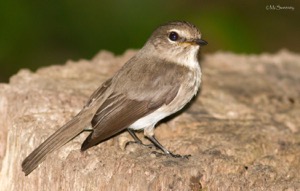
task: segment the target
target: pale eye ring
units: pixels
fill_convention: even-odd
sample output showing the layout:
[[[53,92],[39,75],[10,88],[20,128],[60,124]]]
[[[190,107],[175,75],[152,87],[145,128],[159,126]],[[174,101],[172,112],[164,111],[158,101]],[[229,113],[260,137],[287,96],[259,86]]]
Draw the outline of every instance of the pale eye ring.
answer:
[[[171,41],[177,41],[179,38],[179,36],[177,32],[172,31],[171,33],[170,31],[169,38]]]

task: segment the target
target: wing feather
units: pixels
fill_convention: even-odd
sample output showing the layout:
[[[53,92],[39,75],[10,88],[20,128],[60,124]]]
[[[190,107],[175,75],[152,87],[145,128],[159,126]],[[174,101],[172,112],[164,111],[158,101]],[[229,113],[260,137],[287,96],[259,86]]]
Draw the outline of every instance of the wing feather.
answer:
[[[155,63],[142,64],[135,60],[127,62],[127,66],[122,68],[119,73],[116,74],[113,79],[114,91],[99,108],[92,120],[92,126],[94,130],[87,138],[82,145],[81,151],[83,151],[101,142],[122,131],[139,119],[155,111],[163,105],[168,105],[176,97],[181,85],[181,79],[187,73],[187,68],[173,63],[166,64],[160,60]],[[164,64],[164,67],[156,67],[162,64]]]

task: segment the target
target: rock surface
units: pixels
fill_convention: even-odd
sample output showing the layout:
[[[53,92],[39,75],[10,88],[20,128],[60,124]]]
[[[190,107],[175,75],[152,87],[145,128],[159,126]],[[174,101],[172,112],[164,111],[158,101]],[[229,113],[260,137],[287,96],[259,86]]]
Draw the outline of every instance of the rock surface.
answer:
[[[24,69],[12,77],[9,84],[0,84],[0,166],[1,170],[0,181],[0,190],[6,190],[129,190],[133,191],[150,190],[300,190],[300,55],[283,50],[275,54],[247,55],[238,55],[221,52],[204,56],[202,63],[203,77],[202,89],[199,95],[188,108],[176,116],[167,120],[156,128],[156,135],[163,145],[179,154],[191,154],[190,159],[176,159],[165,156],[157,156],[150,153],[155,150],[131,144],[125,148],[124,144],[132,138],[125,132],[81,154],[79,149],[88,132],[83,133],[53,153],[35,170],[26,178],[21,169],[21,162],[27,155],[58,128],[65,123],[81,109],[90,94],[105,80],[121,67],[136,51],[129,51],[120,57],[103,51],[90,61],[82,60],[77,62],[69,61],[63,66],[53,66],[42,68],[34,72]]]

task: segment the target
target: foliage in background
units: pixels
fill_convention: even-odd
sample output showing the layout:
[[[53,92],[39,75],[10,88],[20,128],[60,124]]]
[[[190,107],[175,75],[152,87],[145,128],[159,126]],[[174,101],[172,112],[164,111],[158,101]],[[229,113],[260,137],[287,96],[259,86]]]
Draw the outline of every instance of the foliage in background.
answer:
[[[197,0],[169,0],[163,1],[159,0],[143,1],[134,0],[130,1],[111,0],[107,1],[94,1],[63,0],[59,1],[1,1],[0,6],[0,82],[7,82],[10,76],[15,73],[21,68],[29,68],[33,70],[44,65],[61,64],[70,59],[75,60],[81,58],[89,59],[102,49],[109,50],[117,54],[121,54],[128,48],[140,48],[152,32],[158,25],[171,20],[184,20],[192,22],[201,30],[204,39],[209,42],[209,46],[205,47],[204,52],[225,51],[232,51],[238,53],[247,53],[274,52],[284,48],[299,52],[300,16],[299,12],[300,4],[295,1],[244,1],[204,2]],[[295,10],[267,10],[266,7],[271,5],[290,6]]]

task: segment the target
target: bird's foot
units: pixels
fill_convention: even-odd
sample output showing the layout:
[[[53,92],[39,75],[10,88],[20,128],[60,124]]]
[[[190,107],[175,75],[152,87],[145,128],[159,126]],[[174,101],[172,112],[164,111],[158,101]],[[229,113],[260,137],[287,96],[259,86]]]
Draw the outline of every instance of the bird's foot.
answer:
[[[192,156],[190,155],[184,155],[174,154],[171,152],[163,153],[155,151],[151,152],[157,156],[170,156],[174,158],[177,158],[190,159],[188,158]]]

